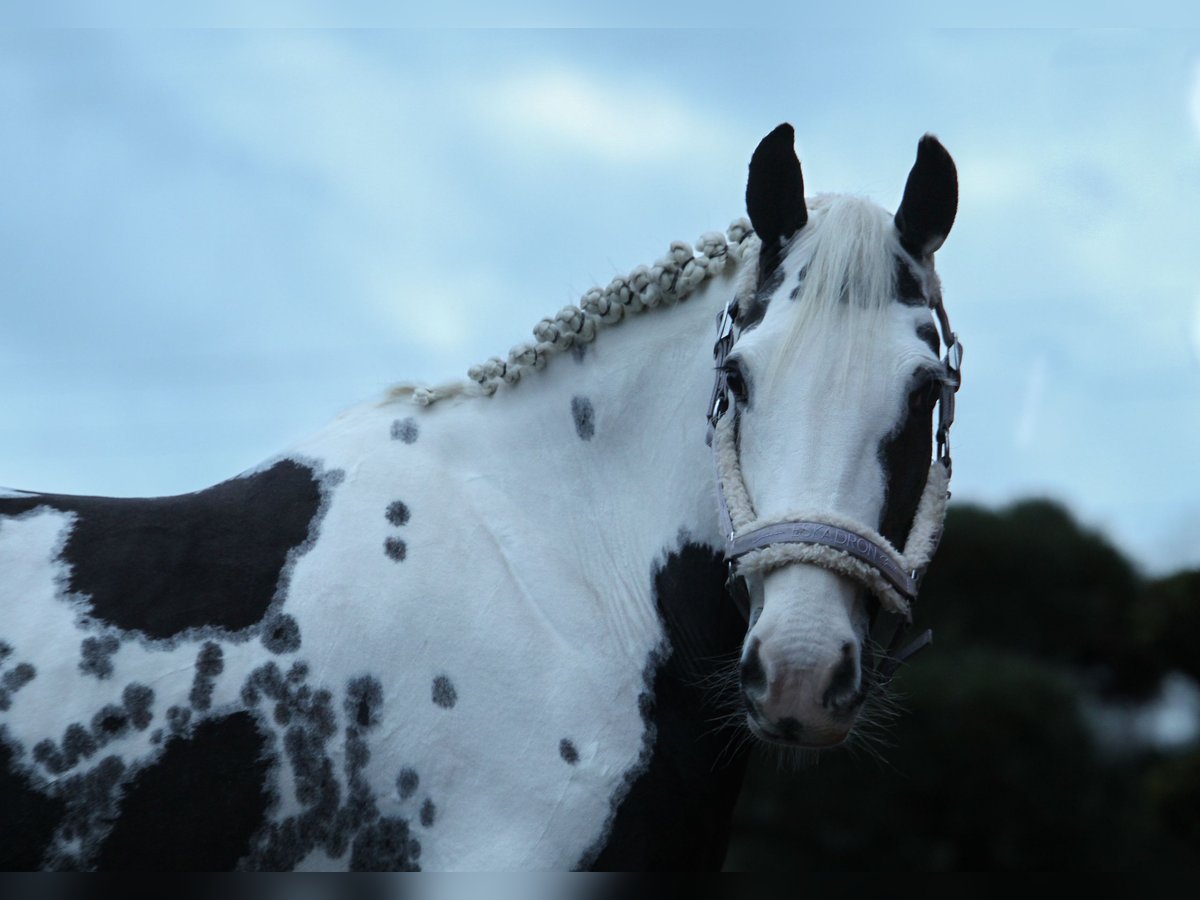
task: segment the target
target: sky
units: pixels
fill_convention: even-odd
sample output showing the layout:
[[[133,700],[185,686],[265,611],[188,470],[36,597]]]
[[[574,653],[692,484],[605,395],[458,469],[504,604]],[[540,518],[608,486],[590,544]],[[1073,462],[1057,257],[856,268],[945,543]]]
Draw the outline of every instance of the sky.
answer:
[[[843,20],[731,26],[726,6],[695,4],[666,27],[451,28],[429,17],[403,29],[382,4],[349,4],[358,17],[343,23],[315,2],[307,28],[288,28],[276,4],[191,17],[127,2],[106,22],[86,18],[90,7],[65,2],[0,22],[0,485],[53,492],[138,496],[194,491],[256,465],[399,380],[443,381],[527,338],[534,323],[600,284],[742,215],[746,165],[758,140],[783,120],[794,124],[808,192],[857,192],[894,210],[921,134],[935,132],[958,162],[959,218],[938,259],[948,311],[967,349],[955,431],[955,499],[995,505],[1032,495],[1059,499],[1154,574],[1200,564],[1200,29],[1006,28],[857,27]],[[604,24],[597,13],[530,3],[516,24]],[[1172,8],[1149,3],[1145,21],[1162,25]]]

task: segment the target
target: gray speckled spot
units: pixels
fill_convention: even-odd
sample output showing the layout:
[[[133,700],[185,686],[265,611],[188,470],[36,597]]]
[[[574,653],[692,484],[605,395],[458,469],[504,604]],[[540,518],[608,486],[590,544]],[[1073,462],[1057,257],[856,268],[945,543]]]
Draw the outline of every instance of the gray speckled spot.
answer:
[[[35,678],[37,669],[31,664],[23,662],[4,673],[0,680],[0,685],[5,690],[11,693],[15,693]]]
[[[401,799],[408,799],[415,793],[419,785],[419,777],[417,773],[414,769],[406,767],[401,770],[397,778],[397,789]]]
[[[189,707],[175,706],[171,706],[168,710],[166,715],[168,727],[172,733],[178,733],[183,731],[187,726],[191,718],[192,711]]]
[[[152,706],[153,708],[154,691],[144,684],[132,683],[125,687],[122,696],[123,703],[129,714],[130,720],[134,727],[139,730],[145,730],[153,720]]]
[[[392,439],[399,440],[406,444],[413,444],[417,440],[419,433],[419,428],[414,418],[409,417],[401,420],[399,419],[393,421],[391,428],[391,435]]]
[[[595,435],[595,419],[593,405],[588,398],[581,396],[574,396],[571,402],[571,409],[577,435],[583,440],[588,441]]]
[[[6,711],[11,707],[13,695],[36,677],[36,670],[34,666],[28,663],[20,663],[0,676],[0,711]]]
[[[49,739],[44,739],[33,746],[32,753],[33,759],[41,764],[52,774],[60,774],[68,770],[68,766],[66,760],[53,741]]]
[[[202,646],[198,654],[195,666],[196,671],[189,697],[190,706],[199,711],[204,711],[210,709],[215,680],[224,670],[223,652],[220,646],[210,640]]]
[[[559,749],[560,757],[570,765],[575,765],[578,761],[579,757],[578,752],[572,741],[564,737],[560,742]]]
[[[360,830],[354,838],[350,851],[349,867],[351,871],[415,871],[420,854],[420,844],[410,838],[406,820],[395,818],[380,818]]]
[[[84,639],[81,644],[81,659],[79,663],[80,672],[102,679],[110,677],[114,670],[111,658],[119,649],[120,643],[117,638],[111,635],[105,635],[101,637],[89,637]]]
[[[63,752],[72,766],[77,759],[91,757],[97,750],[96,742],[88,731],[80,723],[74,723],[67,728],[62,741]]]
[[[403,540],[393,537],[388,537],[384,542],[384,549],[387,556],[395,561],[400,562],[406,558],[407,552],[406,544]]]
[[[286,614],[280,614],[265,622],[261,639],[264,646],[273,653],[279,654],[295,652],[301,648],[301,636],[298,624],[294,617]]]
[[[453,707],[457,701],[457,692],[449,678],[441,674],[434,679],[432,687],[432,701],[440,707],[448,709]]]
[[[383,697],[382,685],[379,679],[368,674],[349,680],[343,707],[347,718],[360,728],[367,729],[374,727],[380,722]]]
[[[408,507],[401,501],[397,500],[389,504],[386,511],[386,517],[389,522],[396,526],[403,526],[409,521],[410,515]]]
[[[196,664],[197,673],[207,678],[215,678],[223,672],[224,666],[222,649],[217,643],[210,641],[204,644],[198,654]]]
[[[434,824],[436,816],[436,808],[431,799],[426,798],[423,803],[420,812],[420,822],[423,827],[429,828]]]
[[[122,736],[129,731],[130,721],[128,712],[123,708],[108,704],[95,714],[91,722],[91,731],[98,744],[102,746],[111,740]]]

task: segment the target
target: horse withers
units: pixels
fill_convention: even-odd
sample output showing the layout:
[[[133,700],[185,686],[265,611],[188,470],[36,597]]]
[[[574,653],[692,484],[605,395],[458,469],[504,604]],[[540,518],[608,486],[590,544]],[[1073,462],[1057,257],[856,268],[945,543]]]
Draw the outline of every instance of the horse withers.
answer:
[[[260,467],[193,495],[122,500],[10,491],[0,494],[0,860],[7,869],[283,869],[712,868],[720,865],[752,736],[787,747],[828,747],[844,742],[891,664],[868,638],[873,622],[905,620],[944,512],[958,346],[946,319],[932,257],[950,229],[958,203],[954,164],[938,141],[924,137],[895,216],[858,197],[806,195],[789,125],[765,137],[750,161],[746,220],[633,272],[537,325],[532,342],[472,369],[470,381],[436,387],[402,385]],[[941,408],[934,464],[933,409]]]

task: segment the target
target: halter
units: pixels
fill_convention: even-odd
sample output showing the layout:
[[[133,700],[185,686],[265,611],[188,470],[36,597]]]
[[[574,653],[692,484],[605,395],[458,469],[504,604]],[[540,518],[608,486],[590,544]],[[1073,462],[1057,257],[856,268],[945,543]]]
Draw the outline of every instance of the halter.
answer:
[[[728,302],[719,317],[714,352],[717,373],[708,409],[708,441],[713,451],[721,530],[726,539],[725,556],[728,566],[728,589],[748,619],[750,599],[745,573],[763,573],[786,564],[800,562],[817,565],[857,581],[873,593],[893,619],[887,659],[878,666],[878,673],[889,679],[899,665],[933,640],[928,629],[901,650],[896,649],[911,618],[911,605],[942,535],[952,465],[949,439],[955,413],[955,395],[961,384],[962,344],[952,330],[939,292],[929,303],[936,316],[946,351],[938,407],[936,453],[902,553],[872,528],[826,512],[793,519],[759,523],[743,479],[737,444],[738,410],[735,395],[730,391],[724,366],[735,340],[734,325],[738,310],[736,298]]]

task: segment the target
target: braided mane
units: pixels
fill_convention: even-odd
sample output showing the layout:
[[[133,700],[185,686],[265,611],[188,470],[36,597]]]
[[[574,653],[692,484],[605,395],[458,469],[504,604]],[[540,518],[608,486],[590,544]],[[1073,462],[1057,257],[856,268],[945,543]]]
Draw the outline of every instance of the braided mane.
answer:
[[[512,347],[505,360],[495,356],[468,370],[468,380],[433,386],[402,383],[389,390],[386,401],[405,400],[424,406],[455,396],[492,396],[502,383],[515,386],[526,371],[543,369],[550,357],[594,340],[601,330],[616,324],[626,317],[660,305],[671,305],[684,300],[707,279],[721,273],[731,262],[735,267],[757,251],[759,243],[749,222],[743,217],[730,224],[726,234],[707,232],[700,237],[696,250],[683,241],[672,242],[668,254],[650,266],[639,266],[626,276],[615,278],[606,288],[590,288],[576,306],[566,306],[555,315],[541,319],[533,329],[535,340]]]

